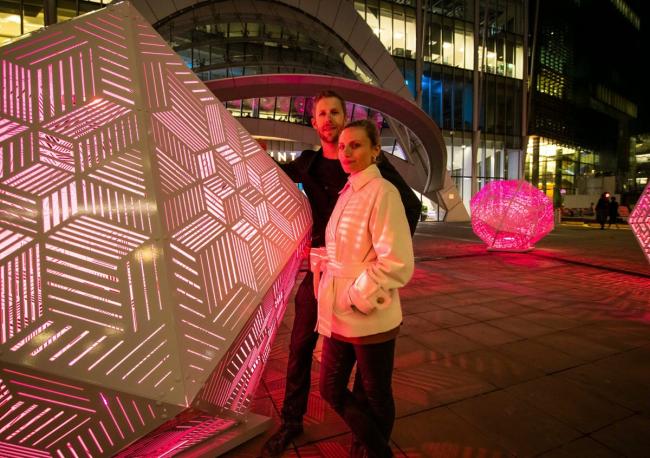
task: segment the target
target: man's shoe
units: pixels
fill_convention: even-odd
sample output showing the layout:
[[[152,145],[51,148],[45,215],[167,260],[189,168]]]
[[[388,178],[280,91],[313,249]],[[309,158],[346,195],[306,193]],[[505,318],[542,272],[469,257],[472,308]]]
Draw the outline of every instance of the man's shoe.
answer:
[[[303,433],[303,426],[290,426],[282,424],[279,430],[269,438],[262,448],[261,457],[264,458],[268,458],[279,457],[294,439]]]

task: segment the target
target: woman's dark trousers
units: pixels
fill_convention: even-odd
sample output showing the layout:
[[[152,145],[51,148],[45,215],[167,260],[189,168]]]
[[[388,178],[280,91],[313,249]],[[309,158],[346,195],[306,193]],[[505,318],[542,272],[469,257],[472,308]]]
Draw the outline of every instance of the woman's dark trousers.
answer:
[[[378,344],[358,345],[340,341],[332,338],[324,338],[320,377],[320,390],[322,396],[344,420],[356,438],[367,451],[370,458],[393,457],[389,442],[395,418],[395,409],[391,383],[392,377],[395,346],[395,339]],[[365,399],[360,398],[360,392],[353,393],[347,388],[351,372],[356,361],[357,367],[356,378],[360,377]]]

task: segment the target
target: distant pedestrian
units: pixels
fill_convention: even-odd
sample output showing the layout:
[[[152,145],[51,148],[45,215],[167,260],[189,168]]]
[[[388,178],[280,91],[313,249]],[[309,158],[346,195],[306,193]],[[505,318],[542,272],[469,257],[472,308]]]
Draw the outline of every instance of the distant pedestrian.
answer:
[[[604,192],[599,199],[595,207],[596,217],[597,222],[601,225],[600,229],[603,230],[606,222],[609,215],[609,202],[608,198],[610,193]]]
[[[619,205],[617,201],[616,202],[616,197],[612,196],[610,201],[609,204],[609,227],[611,228],[611,224],[615,224],[616,228],[618,228],[618,224],[617,224],[619,213],[618,214]]]

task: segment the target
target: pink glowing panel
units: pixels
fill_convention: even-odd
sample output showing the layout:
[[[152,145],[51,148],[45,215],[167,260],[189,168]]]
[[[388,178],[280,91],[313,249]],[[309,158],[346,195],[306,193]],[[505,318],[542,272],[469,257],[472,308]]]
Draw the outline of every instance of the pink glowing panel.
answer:
[[[508,180],[506,181],[492,181],[482,188],[471,200],[471,217],[472,227],[477,236],[485,242],[490,250],[525,251],[532,249],[534,244],[550,232],[554,228],[552,203],[546,195],[523,180]]]
[[[197,444],[218,434],[226,432],[235,425],[235,421],[230,419],[215,418],[198,412],[188,412],[178,416],[174,423],[170,422],[162,426],[147,436],[147,440],[141,440],[117,454],[114,458],[153,457],[170,457],[176,455]]]
[[[0,48],[0,362],[0,456],[110,456],[158,429],[180,422],[175,416],[189,409],[203,413],[208,423],[193,433],[194,438],[244,422],[307,244],[311,219],[305,197],[129,3],[120,3],[44,30]],[[182,448],[175,440],[158,443],[155,434],[145,440],[169,457]]]
[[[647,259],[650,263],[650,183],[645,188],[636,205],[628,218],[628,222],[632,229]]]

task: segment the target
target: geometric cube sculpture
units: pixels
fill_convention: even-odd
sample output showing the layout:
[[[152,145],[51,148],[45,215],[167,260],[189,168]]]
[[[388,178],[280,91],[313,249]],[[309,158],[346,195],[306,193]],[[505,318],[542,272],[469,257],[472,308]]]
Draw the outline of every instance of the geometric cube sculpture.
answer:
[[[305,197],[137,11],[126,2],[45,29],[0,48],[0,362],[0,456],[111,456],[149,433],[190,422],[194,428],[188,439],[186,427],[178,443],[165,438],[168,456],[209,433],[227,430],[243,421],[261,375],[309,237],[311,217]]]
[[[645,188],[628,218],[628,222],[640,245],[647,259],[650,263],[650,183]]]
[[[490,182],[479,191],[471,200],[471,222],[474,233],[488,245],[488,250],[519,251],[528,251],[532,249],[535,243],[549,233],[554,227],[552,202],[546,195],[524,180],[499,180]]]

